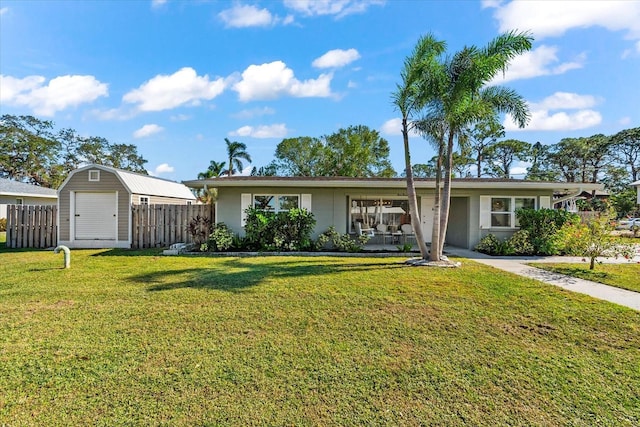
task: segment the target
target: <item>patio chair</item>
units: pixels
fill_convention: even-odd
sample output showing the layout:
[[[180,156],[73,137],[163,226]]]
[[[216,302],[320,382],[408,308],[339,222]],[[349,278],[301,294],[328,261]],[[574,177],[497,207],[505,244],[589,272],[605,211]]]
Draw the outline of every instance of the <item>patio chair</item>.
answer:
[[[415,233],[414,233],[412,225],[407,223],[408,224],[402,224],[401,226],[401,230],[403,237],[404,242],[406,243],[407,239],[411,239],[411,238],[415,239]]]
[[[375,236],[375,233],[373,228],[363,228],[363,224],[359,222],[356,222],[355,225],[356,231],[359,236],[367,236],[371,238]]]
[[[376,234],[382,237],[381,238],[383,245],[386,244],[386,241],[388,237],[391,241],[393,238],[393,236],[389,229],[388,225],[380,223],[376,227],[375,235]]]

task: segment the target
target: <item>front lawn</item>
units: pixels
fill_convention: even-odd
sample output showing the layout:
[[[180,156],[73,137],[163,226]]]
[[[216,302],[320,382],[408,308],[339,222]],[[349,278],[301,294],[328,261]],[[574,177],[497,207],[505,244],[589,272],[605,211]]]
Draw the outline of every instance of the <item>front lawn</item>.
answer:
[[[640,313],[464,260],[461,269],[432,269],[403,266],[396,258],[263,257],[259,258],[161,257],[154,251],[72,251],[71,270],[62,270],[62,256],[47,251],[1,251],[0,260],[0,425],[352,425],[640,425]]]
[[[595,270],[589,270],[588,263],[584,264],[550,263],[532,263],[529,265],[539,268],[550,271],[617,287],[638,292],[640,292],[640,264],[635,263],[621,264],[596,264]]]

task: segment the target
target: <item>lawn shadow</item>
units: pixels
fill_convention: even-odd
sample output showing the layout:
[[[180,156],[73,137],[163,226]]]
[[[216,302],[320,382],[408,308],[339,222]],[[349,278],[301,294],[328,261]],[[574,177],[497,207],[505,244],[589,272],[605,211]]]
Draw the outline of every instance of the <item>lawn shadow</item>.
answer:
[[[205,268],[187,268],[175,270],[164,270],[134,275],[129,278],[131,282],[146,284],[149,292],[165,291],[184,288],[216,290],[221,290],[231,292],[239,292],[264,283],[270,279],[280,280],[290,278],[298,278],[306,276],[331,276],[347,271],[358,274],[372,271],[378,269],[403,268],[403,264],[395,263],[352,263],[354,262],[330,264],[312,259],[295,259],[290,260],[262,259],[260,263],[251,262],[250,258],[216,259],[215,265]]]

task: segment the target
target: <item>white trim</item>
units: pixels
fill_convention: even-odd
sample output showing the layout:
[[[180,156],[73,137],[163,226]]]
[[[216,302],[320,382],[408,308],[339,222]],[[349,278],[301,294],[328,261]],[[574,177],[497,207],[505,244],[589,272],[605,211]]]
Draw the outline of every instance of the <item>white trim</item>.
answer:
[[[305,194],[301,194],[301,196],[299,206],[300,208],[305,209],[310,212],[312,212],[312,195],[307,193]]]
[[[540,196],[539,199],[539,205],[538,209],[551,209],[551,197],[549,196]]]
[[[246,212],[245,214],[246,209],[252,206],[253,198],[251,193],[242,193],[241,196],[240,210],[241,220],[241,225],[243,228],[246,224]]]
[[[69,226],[69,238],[71,243],[75,242],[75,200],[76,192],[74,191],[69,191],[70,197],[70,206],[69,213],[70,211]]]
[[[251,204],[250,206],[255,208],[255,198],[260,196],[271,197],[275,198],[275,204],[273,212],[277,213],[280,212],[288,212],[288,209],[280,209],[280,202],[279,197],[297,197],[298,202],[297,204],[300,209],[302,202],[302,195],[293,193],[289,194],[281,193],[253,193],[251,199]]]
[[[119,205],[119,193],[116,189],[115,194],[115,239],[116,243],[118,242],[119,238],[119,209],[118,211]],[[131,228],[131,224],[129,224],[129,228]]]
[[[15,204],[18,205],[22,205],[26,204],[24,202],[24,197],[16,197],[16,201]]]
[[[488,196],[481,196],[481,204],[482,206],[482,197],[489,197],[489,210],[488,214],[489,218],[488,227],[486,227],[487,224],[482,222],[482,218],[483,214],[481,206],[480,218],[481,216],[480,229],[487,228],[498,230],[515,230],[520,228],[516,224],[517,219],[515,213],[516,209],[516,199],[529,199],[534,201],[534,208],[535,210],[539,209],[538,197],[534,196],[529,196],[513,195],[509,196],[505,195],[492,195]],[[510,204],[509,211],[493,211],[492,204],[492,199],[510,199]],[[500,215],[509,216],[509,226],[495,226],[491,223],[492,217],[494,214]]]
[[[91,182],[99,182],[100,180],[100,170],[98,169],[90,169],[88,172],[88,181]],[[94,173],[96,174],[95,177],[92,178],[92,174]]]
[[[138,195],[138,204],[141,205],[149,205],[150,203],[150,196],[144,195]],[[143,203],[143,199],[146,199],[146,203]]]

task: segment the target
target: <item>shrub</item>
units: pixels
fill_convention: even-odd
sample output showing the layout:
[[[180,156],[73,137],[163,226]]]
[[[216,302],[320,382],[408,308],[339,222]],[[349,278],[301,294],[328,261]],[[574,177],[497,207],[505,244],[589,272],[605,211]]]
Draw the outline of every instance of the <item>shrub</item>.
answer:
[[[516,213],[521,230],[527,231],[529,235],[531,245],[533,246],[533,253],[545,255],[554,255],[559,253],[559,249],[556,234],[559,229],[566,223],[576,223],[580,221],[579,215],[562,210],[542,209],[538,210],[530,209],[518,209]]]
[[[311,234],[316,223],[313,214],[305,209],[292,209],[286,212],[266,212],[249,207],[246,211],[245,238],[247,247],[255,250],[278,251],[288,251],[305,250],[312,248]]]
[[[608,216],[606,212],[586,223],[574,222],[569,222],[564,225],[558,233],[558,240],[562,248],[567,254],[585,257],[590,259],[590,269],[593,270],[595,265],[595,261],[597,257],[614,257],[623,256],[627,258],[634,256],[634,245],[621,243],[612,237],[611,232],[613,228],[609,219],[614,213],[610,212]]]
[[[335,227],[331,226],[329,229],[320,235],[316,243],[317,249],[323,249],[329,243],[331,243],[332,249],[352,253],[361,251],[366,243],[369,239],[369,237],[365,235],[358,236],[358,238],[354,239],[348,234],[342,234],[336,231]]]
[[[533,255],[535,252],[535,248],[531,242],[530,233],[526,230],[520,230],[515,232],[508,241],[510,247],[515,255]]]
[[[232,247],[234,242],[234,233],[230,230],[226,224],[222,223],[217,223],[214,228],[212,232],[206,242],[201,245],[201,251],[225,251]]]
[[[187,232],[191,237],[196,247],[201,247],[207,240],[212,231],[212,227],[211,220],[206,217],[199,215],[191,219],[187,227]]]
[[[7,219],[5,218],[0,218],[0,232],[5,232],[7,229]]]
[[[475,248],[476,251],[490,255],[511,255],[515,252],[511,246],[509,241],[503,241],[493,234],[489,234],[483,238],[482,238],[478,244]]]

